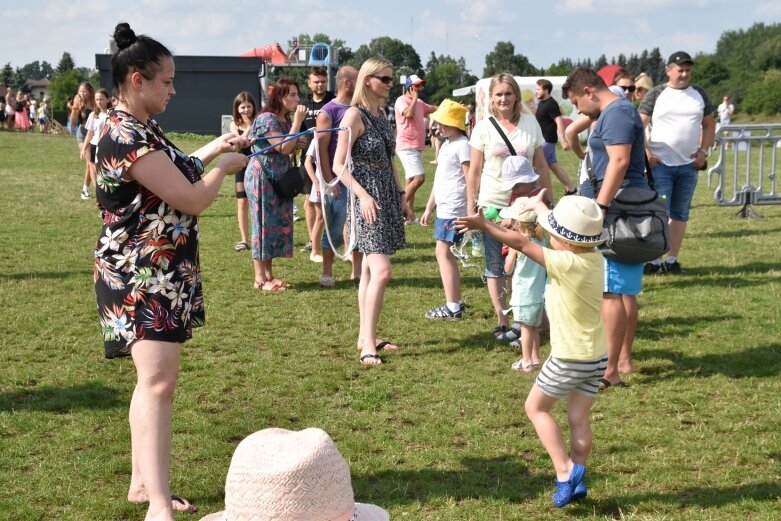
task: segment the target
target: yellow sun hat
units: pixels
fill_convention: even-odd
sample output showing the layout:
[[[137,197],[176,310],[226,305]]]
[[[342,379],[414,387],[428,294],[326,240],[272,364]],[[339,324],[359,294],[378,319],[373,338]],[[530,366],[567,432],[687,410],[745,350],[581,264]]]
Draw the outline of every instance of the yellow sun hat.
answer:
[[[457,128],[464,132],[466,128],[465,120],[466,116],[467,108],[459,103],[449,99],[445,99],[438,107],[436,111],[429,116],[435,122],[445,125]]]

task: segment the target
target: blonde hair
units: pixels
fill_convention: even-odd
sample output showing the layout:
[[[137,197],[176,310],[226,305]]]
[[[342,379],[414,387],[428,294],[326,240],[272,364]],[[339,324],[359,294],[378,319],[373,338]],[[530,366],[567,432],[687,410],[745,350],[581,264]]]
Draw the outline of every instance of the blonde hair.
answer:
[[[529,240],[533,238],[539,241],[543,241],[543,231],[541,226],[536,222],[529,222],[515,221],[514,225],[514,229]]]
[[[351,100],[352,105],[368,110],[370,109],[369,90],[366,80],[368,76],[372,76],[389,67],[392,69],[393,66],[391,62],[383,58],[376,57],[372,57],[363,62],[357,76],[355,91]]]
[[[512,73],[508,72],[502,72],[492,76],[489,86],[489,96],[490,100],[488,108],[490,114],[494,116],[498,116],[498,112],[495,107],[492,98],[493,92],[501,83],[505,83],[509,85],[515,97],[515,102],[513,108],[513,113],[511,119],[512,123],[519,123],[522,113],[531,114],[530,110],[526,107],[522,100],[521,90]]]

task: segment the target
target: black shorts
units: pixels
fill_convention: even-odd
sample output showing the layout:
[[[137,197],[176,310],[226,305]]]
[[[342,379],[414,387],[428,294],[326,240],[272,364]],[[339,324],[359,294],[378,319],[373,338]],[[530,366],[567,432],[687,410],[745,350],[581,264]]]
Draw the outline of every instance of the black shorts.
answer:
[[[236,187],[236,199],[247,199],[246,188],[247,187],[243,187],[242,190],[238,190],[238,185],[241,184],[243,185],[245,180],[246,169],[243,169],[237,172],[234,175]]]
[[[90,162],[96,164],[97,162],[97,145],[90,144]]]

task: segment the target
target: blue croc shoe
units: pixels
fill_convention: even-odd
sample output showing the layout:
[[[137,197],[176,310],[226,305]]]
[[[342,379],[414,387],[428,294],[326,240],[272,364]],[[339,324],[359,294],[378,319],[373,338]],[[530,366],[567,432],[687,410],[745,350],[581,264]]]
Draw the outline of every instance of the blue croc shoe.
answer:
[[[584,499],[587,495],[588,491],[586,486],[585,481],[581,481],[575,488],[572,498],[573,501],[578,501]]]
[[[560,508],[565,506],[572,501],[577,488],[584,480],[586,472],[586,468],[580,464],[574,464],[574,465],[568,480],[564,482],[556,480],[556,492],[553,494],[552,499],[554,506]]]

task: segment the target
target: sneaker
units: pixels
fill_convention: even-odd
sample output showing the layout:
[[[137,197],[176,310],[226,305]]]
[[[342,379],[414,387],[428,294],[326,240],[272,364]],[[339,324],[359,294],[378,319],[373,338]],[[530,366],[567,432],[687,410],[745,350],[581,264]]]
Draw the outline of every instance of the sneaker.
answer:
[[[314,254],[316,253],[312,252],[309,257],[311,262],[318,263],[322,263],[323,261],[323,256],[319,254]]]
[[[663,271],[663,267],[661,263],[659,264],[655,264],[650,262],[645,264],[643,270],[643,274],[647,275],[659,273]]]
[[[82,200],[87,200],[91,197],[88,191],[89,190],[82,190],[81,195],[82,196],[80,196]]]
[[[300,251],[303,252],[312,250],[312,242],[310,241],[308,241],[303,247]]]
[[[663,272],[666,274],[670,274],[677,275],[686,274],[686,271],[682,269],[680,264],[677,260],[672,263],[667,262],[663,263]]]
[[[430,310],[426,313],[426,317],[430,319],[443,320],[459,320],[463,318],[463,312],[464,308],[463,303],[460,307],[459,310],[454,312],[449,309],[446,304],[441,306],[434,308]]]

